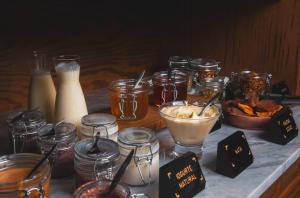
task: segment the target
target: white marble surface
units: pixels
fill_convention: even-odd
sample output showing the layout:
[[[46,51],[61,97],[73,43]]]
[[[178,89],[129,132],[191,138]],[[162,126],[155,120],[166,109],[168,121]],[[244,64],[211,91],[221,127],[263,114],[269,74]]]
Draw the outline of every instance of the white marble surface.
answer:
[[[300,156],[300,136],[298,136],[285,146],[274,144],[264,140],[259,136],[263,133],[260,131],[244,131],[251,149],[254,156],[254,162],[250,166],[234,179],[226,177],[215,172],[216,155],[218,142],[233,133],[239,129],[229,126],[223,125],[222,128],[209,135],[204,144],[204,153],[200,162],[202,170],[206,179],[206,188],[195,197],[207,197],[212,198],[217,197],[232,198],[236,197],[251,198],[259,197],[264,191],[270,187],[272,183],[284,173]],[[63,198],[71,197],[71,192],[74,190],[72,177],[67,179],[59,180],[53,180],[52,182],[51,197],[58,198],[65,197]],[[164,155],[164,151],[171,147],[174,143],[167,129],[163,129],[158,134],[161,146],[161,165],[170,160]],[[145,192],[149,194],[154,198],[157,197],[157,185],[154,185],[149,188],[137,188],[132,190],[140,192]],[[300,107],[294,108],[294,117],[298,126],[300,126]]]

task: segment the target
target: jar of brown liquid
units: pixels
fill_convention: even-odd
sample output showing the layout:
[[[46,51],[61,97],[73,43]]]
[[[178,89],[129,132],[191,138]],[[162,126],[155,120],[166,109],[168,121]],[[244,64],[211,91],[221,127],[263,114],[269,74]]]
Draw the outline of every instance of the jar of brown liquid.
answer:
[[[40,161],[43,156],[38,154],[24,153],[19,154],[5,155],[0,158],[0,198],[41,198],[50,197],[50,190],[49,192],[50,184],[50,180],[51,168],[48,160],[44,161],[42,165],[34,172],[30,178],[24,179],[38,162]]]
[[[121,80],[113,81],[109,87],[110,93],[110,97],[111,111],[113,115],[117,117],[117,119],[122,120],[138,120],[143,118],[146,116],[148,109],[148,103],[149,97],[148,95],[150,88],[149,82],[141,81],[137,88],[134,88],[136,81],[135,79],[123,79]]]
[[[198,58],[199,59],[193,59],[191,62],[191,68],[195,70],[196,72],[196,78],[198,82],[209,81],[213,80],[216,76],[217,77],[221,69],[220,64],[220,62],[214,60]]]
[[[187,96],[187,81],[186,74],[182,72],[177,70],[172,70],[169,75],[167,71],[163,71],[154,73],[153,78],[153,87],[154,103],[156,106],[160,106],[160,105],[171,101],[180,100],[186,100]]]

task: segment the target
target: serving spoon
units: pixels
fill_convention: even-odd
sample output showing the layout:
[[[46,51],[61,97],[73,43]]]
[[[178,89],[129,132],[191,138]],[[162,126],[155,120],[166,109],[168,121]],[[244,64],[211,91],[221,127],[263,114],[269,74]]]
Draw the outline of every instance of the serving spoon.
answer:
[[[220,96],[220,92],[218,92],[211,98],[210,98],[208,102],[207,102],[199,113],[198,116],[201,116],[208,106],[210,106],[212,103],[213,102]]]
[[[140,75],[133,88],[135,89],[139,87],[137,86],[139,85],[141,81],[144,76],[145,72],[145,70],[143,70],[143,71]]]

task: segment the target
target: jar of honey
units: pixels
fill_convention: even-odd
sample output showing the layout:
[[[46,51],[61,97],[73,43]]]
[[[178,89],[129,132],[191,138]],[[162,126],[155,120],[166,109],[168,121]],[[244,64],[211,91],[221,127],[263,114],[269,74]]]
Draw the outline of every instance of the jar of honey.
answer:
[[[153,78],[153,91],[154,103],[156,106],[160,106],[160,105],[171,101],[180,100],[186,100],[187,96],[187,79],[186,74],[178,70],[172,70],[171,72],[165,71],[158,72],[154,73]]]
[[[111,111],[113,115],[117,117],[117,119],[122,120],[138,120],[143,118],[146,116],[148,109],[149,93],[150,87],[149,83],[145,81],[141,81],[139,85],[135,88],[136,79],[124,79],[122,80],[118,80],[111,83],[109,88],[110,92],[110,97]]]
[[[43,156],[38,154],[24,153],[18,153],[20,154],[5,155],[0,158],[0,198],[33,198],[50,197],[50,190],[49,192],[50,182],[51,168],[48,160],[44,161],[42,165],[35,171],[29,179],[25,179],[25,178],[37,163],[41,160]]]
[[[81,120],[80,137],[80,139],[84,139],[89,138],[93,139],[97,136],[103,138],[107,138],[113,140],[117,143],[118,129],[118,125],[116,121],[116,117],[110,114],[102,113],[95,113],[84,116]]]
[[[196,78],[198,82],[209,81],[213,80],[216,76],[217,77],[221,69],[220,64],[220,62],[214,60],[198,58],[199,59],[193,59],[191,62],[191,67],[196,71],[196,75],[195,78]]]
[[[52,124],[48,124],[43,127],[39,130],[39,141],[42,153],[44,154],[49,152],[54,145],[57,144],[56,149],[49,158],[52,165],[52,178],[60,178],[72,175],[74,171],[74,146],[77,139],[76,136],[76,126],[70,123],[63,122],[58,124],[54,127]]]
[[[14,153],[36,153],[40,154],[40,149],[38,143],[38,131],[42,126],[46,125],[46,121],[42,112],[33,110],[29,111],[19,112],[12,114],[10,114],[7,120],[8,125],[10,134],[10,138],[12,147]]]
[[[99,138],[96,144],[97,149],[92,151],[92,147],[95,145],[93,139],[85,139],[80,141],[76,143],[75,148],[75,157],[74,161],[75,173],[75,179],[76,187],[93,180],[98,179],[108,179],[112,180],[119,167],[119,148],[117,143],[109,139]]]

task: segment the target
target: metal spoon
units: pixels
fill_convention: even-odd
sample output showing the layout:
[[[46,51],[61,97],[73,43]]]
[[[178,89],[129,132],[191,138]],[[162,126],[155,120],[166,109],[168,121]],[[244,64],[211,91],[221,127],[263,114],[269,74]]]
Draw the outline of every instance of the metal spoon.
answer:
[[[145,72],[145,69],[140,75],[138,79],[133,88],[136,89],[144,76]]]
[[[218,92],[211,98],[209,98],[211,99],[207,102],[198,115],[199,116],[201,116],[207,107],[211,105],[211,103],[215,101],[220,95],[220,92]]]

